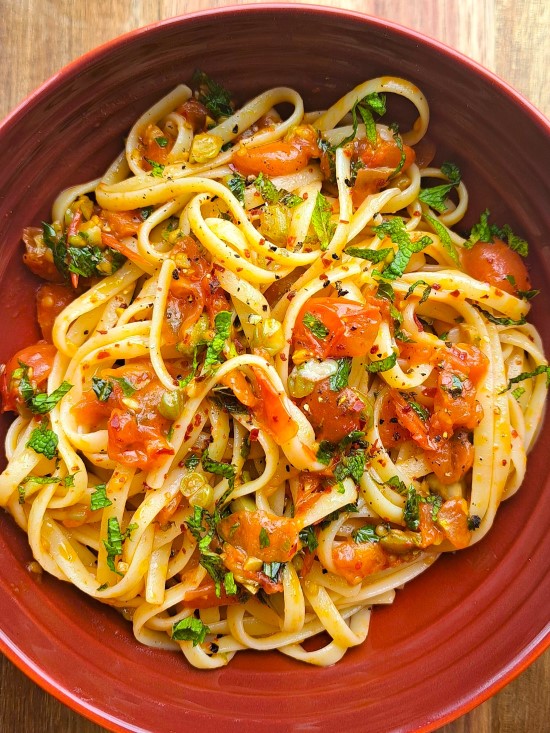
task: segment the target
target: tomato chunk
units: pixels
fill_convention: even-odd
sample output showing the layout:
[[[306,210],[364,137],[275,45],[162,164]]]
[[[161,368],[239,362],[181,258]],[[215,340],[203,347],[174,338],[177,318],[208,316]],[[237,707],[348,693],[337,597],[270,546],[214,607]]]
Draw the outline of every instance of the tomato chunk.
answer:
[[[312,392],[298,404],[311,423],[316,432],[316,436],[319,441],[324,440],[337,443],[350,433],[361,429],[367,421],[367,405],[350,387],[337,391],[331,390],[329,380],[325,379],[316,383]]]
[[[0,392],[2,400],[2,412],[25,410],[25,403],[20,388],[21,379],[13,374],[23,366],[28,367],[28,380],[35,391],[43,391],[52,368],[54,359],[57,351],[54,345],[41,341],[36,344],[24,348],[12,356],[5,366],[0,377]]]
[[[76,295],[74,289],[67,285],[62,283],[45,283],[39,287],[36,295],[37,311],[37,319],[44,339],[51,342],[52,338],[52,330],[56,318],[64,309],[68,305],[75,299]]]
[[[346,579],[349,584],[356,585],[369,575],[380,571],[389,566],[388,557],[380,545],[372,542],[359,543],[349,540],[335,545],[332,552],[332,559],[337,573]]]
[[[225,518],[219,523],[217,528],[220,535],[226,542],[245,551],[248,557],[257,558],[267,563],[274,562],[286,562],[297,553],[299,540],[298,538],[299,526],[295,520],[287,517],[280,517],[261,510],[253,511],[242,510],[234,513]]]
[[[244,175],[256,175],[263,173],[271,177],[275,176],[286,175],[300,171],[306,166],[311,158],[320,156],[316,140],[316,132],[309,126],[299,126],[287,140],[281,140],[254,147],[242,146],[234,152],[232,162],[237,170]]]
[[[478,241],[470,250],[461,250],[461,258],[463,267],[469,275],[480,281],[485,282],[511,294],[517,295],[519,291],[527,291],[531,289],[531,285],[527,269],[521,256],[500,239],[496,238],[491,242]]]
[[[330,357],[336,358],[362,356],[368,354],[373,346],[385,311],[383,301],[369,297],[364,305],[344,298],[314,298],[305,303],[297,317],[293,337],[294,350],[303,349],[311,356],[324,359]]]

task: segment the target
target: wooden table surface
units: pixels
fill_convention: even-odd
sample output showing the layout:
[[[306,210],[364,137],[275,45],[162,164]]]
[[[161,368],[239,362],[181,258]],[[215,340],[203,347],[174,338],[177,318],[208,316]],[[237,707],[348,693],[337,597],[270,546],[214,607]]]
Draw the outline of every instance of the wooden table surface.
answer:
[[[520,91],[544,113],[550,117],[550,0],[381,0],[324,0],[325,5],[359,10],[415,28],[452,46],[494,71]],[[0,119],[30,92],[64,65],[84,52],[120,34],[158,20],[197,10],[231,4],[222,0],[30,0],[0,0],[0,63],[4,82],[0,99]],[[458,720],[440,729],[440,733],[543,733],[550,730],[550,652],[547,652],[498,694]],[[103,729],[83,718],[54,699],[29,680],[6,659],[0,658],[0,732],[9,733],[100,733]]]

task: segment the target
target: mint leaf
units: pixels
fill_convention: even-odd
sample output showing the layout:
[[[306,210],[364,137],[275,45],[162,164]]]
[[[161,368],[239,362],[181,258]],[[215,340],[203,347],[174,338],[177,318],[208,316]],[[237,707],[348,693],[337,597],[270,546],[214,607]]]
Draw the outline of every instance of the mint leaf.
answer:
[[[236,471],[235,467],[233,465],[213,460],[208,456],[208,449],[206,449],[203,454],[201,460],[202,465],[205,471],[218,475],[228,479],[230,489],[234,487],[234,483]]]
[[[106,402],[112,392],[113,388],[111,382],[94,376],[92,379],[92,387],[93,391],[97,398],[101,402]]]
[[[113,505],[106,495],[106,484],[104,483],[95,486],[90,498],[90,509],[93,511]]]
[[[44,455],[48,459],[53,459],[57,453],[58,437],[55,432],[49,429],[44,424],[39,427],[34,429],[26,446],[34,450],[36,453]]]
[[[441,244],[451,257],[454,262],[458,265],[459,263],[459,259],[457,251],[452,241],[449,233],[446,227],[435,218],[425,213],[424,218],[431,225],[435,232],[439,237]]]
[[[241,174],[235,173],[233,177],[227,180],[227,185],[232,194],[236,197],[240,204],[244,206],[245,200],[245,187],[246,183],[245,179]]]
[[[354,531],[352,535],[353,540],[357,543],[364,543],[369,542],[374,543],[379,542],[380,538],[375,531],[375,526],[368,524]]]
[[[366,366],[366,370],[371,373],[377,373],[390,370],[396,365],[397,361],[397,352],[393,352],[391,355],[381,360],[372,362]]]
[[[326,198],[318,191],[311,221],[314,229],[320,243],[320,247],[323,251],[327,249],[336,229],[336,225],[331,222],[331,216],[332,210],[330,205]]]
[[[320,319],[310,312],[306,312],[303,317],[302,321],[305,326],[311,331],[316,338],[321,339],[327,338],[325,337],[329,335],[329,330]]]
[[[376,264],[385,260],[389,254],[393,251],[391,248],[385,248],[377,250],[365,248],[353,247],[346,247],[345,253],[352,256],[367,260]]]
[[[352,365],[352,360],[348,357],[337,360],[337,372],[329,377],[329,386],[332,391],[339,391],[343,389],[348,385],[348,381]]]
[[[213,79],[201,70],[197,69],[192,76],[192,83],[194,87],[198,89],[198,101],[202,103],[208,110],[210,114],[216,121],[220,118],[225,118],[233,115],[233,107],[231,99],[231,93],[218,82]]]
[[[173,624],[172,629],[172,639],[180,641],[191,641],[194,646],[203,643],[210,630],[201,620],[193,616],[189,616]]]
[[[204,369],[206,370],[216,364],[220,361],[219,357],[223,350],[224,345],[230,334],[232,314],[228,311],[219,311],[215,317],[215,334],[213,339],[208,345],[204,363]]]
[[[283,189],[279,189],[266,177],[261,172],[254,181],[254,185],[266,203],[271,204],[281,203],[289,208],[295,207],[303,202],[302,198]]]
[[[63,397],[63,396],[69,392],[73,385],[65,381],[55,390],[51,394],[41,393],[32,396],[27,404],[31,411],[36,414],[45,414],[51,411]]]

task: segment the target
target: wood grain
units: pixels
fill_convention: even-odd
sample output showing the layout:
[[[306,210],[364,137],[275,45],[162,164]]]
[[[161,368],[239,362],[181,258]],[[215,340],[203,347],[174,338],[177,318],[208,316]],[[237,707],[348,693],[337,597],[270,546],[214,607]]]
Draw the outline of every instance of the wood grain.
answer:
[[[542,0],[446,0],[325,0],[326,5],[358,10],[392,20],[421,31],[461,51],[497,73],[521,92],[545,114],[550,117],[550,1]],[[97,0],[92,3],[85,0],[0,0],[0,60],[3,77],[3,90],[0,100],[0,118],[12,109],[31,91],[70,61],[90,49],[125,32],[158,20],[201,9],[228,5],[222,0]],[[550,653],[546,653],[498,694],[458,720],[441,728],[439,733],[544,733],[549,730],[550,708]],[[7,733],[99,733],[104,730],[68,709],[29,680],[2,656],[0,663],[0,731]]]

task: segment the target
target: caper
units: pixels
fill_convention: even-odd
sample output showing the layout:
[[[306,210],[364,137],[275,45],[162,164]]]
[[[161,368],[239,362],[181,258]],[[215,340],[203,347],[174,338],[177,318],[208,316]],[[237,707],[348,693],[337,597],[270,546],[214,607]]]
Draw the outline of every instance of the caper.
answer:
[[[183,393],[179,390],[165,392],[159,405],[159,411],[162,416],[172,421],[178,418],[183,408]]]

